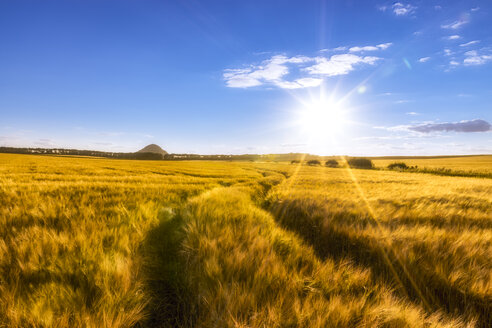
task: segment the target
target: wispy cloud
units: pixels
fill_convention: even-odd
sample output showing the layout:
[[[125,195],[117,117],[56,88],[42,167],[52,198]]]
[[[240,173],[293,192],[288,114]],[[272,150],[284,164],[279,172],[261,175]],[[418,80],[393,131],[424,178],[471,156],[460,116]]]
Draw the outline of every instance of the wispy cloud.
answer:
[[[388,48],[393,44],[391,43],[382,43],[384,44],[379,44],[375,46],[365,46],[361,47],[359,46],[351,47],[349,50],[349,52],[356,52],[371,51],[384,50]]]
[[[453,123],[440,123],[426,124],[408,127],[409,130],[418,132],[422,133],[441,132],[462,132],[466,133],[477,132],[486,132],[492,130],[492,125],[486,121],[479,119],[473,119],[475,120],[457,122]]]
[[[264,85],[272,85],[284,89],[293,89],[313,87],[319,86],[322,82],[324,77],[328,77],[341,75],[345,75],[354,70],[357,66],[364,65],[373,65],[382,58],[371,56],[361,56],[350,53],[336,54],[329,57],[321,56],[312,57],[302,56],[288,57],[284,55],[277,55],[265,60],[259,64],[253,65],[243,68],[224,70],[223,77],[228,87],[237,88],[246,88]],[[287,78],[291,71],[293,67],[298,75],[294,78]],[[386,49],[391,43],[376,45],[376,49]]]
[[[418,114],[420,113],[415,112],[407,112],[406,115],[416,116],[421,114]]]
[[[344,51],[348,48],[344,46],[340,46],[332,49],[334,50],[332,51]]]
[[[44,138],[42,138],[35,141],[34,140],[34,144],[38,146],[48,147],[52,147],[56,144],[55,143],[53,140]]]
[[[477,44],[481,41],[479,40],[474,40],[472,41],[458,45],[461,47],[465,47],[470,46],[476,44]]]
[[[402,104],[406,103],[413,102],[412,100],[402,99],[400,100],[394,101],[395,104]]]
[[[430,60],[432,58],[430,57],[423,57],[419,59],[420,64],[421,63],[424,63]]]
[[[461,38],[459,35],[452,35],[445,38],[448,40],[457,40]]]
[[[244,88],[256,86],[260,85],[263,83],[257,76],[252,73],[254,73],[253,69],[249,68],[247,69],[228,69],[224,71],[223,77],[225,80],[228,87],[240,88]]]
[[[465,58],[463,62],[464,65],[468,66],[481,65],[486,63],[487,62],[492,60],[492,55],[487,55],[479,54],[477,51],[473,50],[471,51],[467,51],[465,54]]]
[[[451,29],[456,30],[460,28],[464,25],[468,23],[469,23],[470,20],[469,15],[465,14],[459,19],[453,22],[447,24],[443,24],[442,23],[441,28],[447,29]]]
[[[396,2],[391,5],[383,5],[378,7],[378,10],[385,12],[385,11],[390,10],[397,16],[405,16],[413,13],[416,11],[417,7],[409,4],[405,4],[401,2]]]
[[[347,49],[347,47],[345,46],[338,46],[340,47],[330,48],[320,50],[320,52],[331,52],[346,51]]]
[[[393,13],[398,16],[405,16],[414,13],[417,8],[418,7],[413,6],[409,4],[404,4],[400,2],[397,2],[392,5],[392,7]]]

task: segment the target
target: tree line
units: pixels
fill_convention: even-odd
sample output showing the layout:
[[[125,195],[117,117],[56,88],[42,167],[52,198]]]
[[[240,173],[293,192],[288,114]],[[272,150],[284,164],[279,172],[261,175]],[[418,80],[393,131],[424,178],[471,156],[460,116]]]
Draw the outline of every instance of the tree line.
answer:
[[[156,160],[226,160],[249,161],[284,161],[299,160],[303,159],[308,160],[322,160],[325,157],[300,153],[274,154],[253,154],[231,155],[224,155],[216,154],[210,155],[188,154],[163,154],[148,152],[132,152],[128,153],[122,152],[109,152],[90,150],[67,149],[61,148],[28,148],[6,147],[0,147],[0,153],[30,154],[45,155],[74,156],[84,156],[101,157],[119,159]]]

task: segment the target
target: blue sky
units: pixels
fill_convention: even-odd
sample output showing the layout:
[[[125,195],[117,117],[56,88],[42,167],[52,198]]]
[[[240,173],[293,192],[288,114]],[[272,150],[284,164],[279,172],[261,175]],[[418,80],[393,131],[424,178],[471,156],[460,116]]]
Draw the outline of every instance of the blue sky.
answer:
[[[267,153],[308,152],[320,154],[378,155],[465,154],[492,153],[492,2],[488,1],[199,1],[104,1],[31,1],[0,1],[0,146],[58,147],[115,151],[133,151],[153,142],[174,153]]]

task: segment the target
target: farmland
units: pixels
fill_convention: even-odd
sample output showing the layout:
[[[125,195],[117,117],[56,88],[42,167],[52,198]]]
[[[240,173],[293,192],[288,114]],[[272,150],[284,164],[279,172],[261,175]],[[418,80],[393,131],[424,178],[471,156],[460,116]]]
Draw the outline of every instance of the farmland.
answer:
[[[453,157],[449,156],[443,157],[413,158],[401,159],[406,163],[412,166],[416,165],[420,167],[435,168],[446,168],[455,171],[468,171],[486,173],[491,173],[492,169],[492,163],[491,156],[484,155],[480,156],[461,156]],[[381,158],[374,160],[376,167],[384,167],[393,162],[400,161],[399,159],[387,159]]]
[[[0,326],[17,327],[404,327],[489,327],[492,320],[492,179],[381,170],[364,170],[269,162],[141,161],[6,154],[0,154]],[[404,160],[409,165],[492,174],[492,156]],[[375,160],[376,167],[384,167],[391,162]]]

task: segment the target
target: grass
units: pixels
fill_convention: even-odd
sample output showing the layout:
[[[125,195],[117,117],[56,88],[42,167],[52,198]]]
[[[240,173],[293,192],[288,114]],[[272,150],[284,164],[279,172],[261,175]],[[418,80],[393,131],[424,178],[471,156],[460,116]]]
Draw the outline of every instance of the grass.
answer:
[[[262,177],[261,173],[225,164],[201,165],[197,163],[171,164],[167,163],[43,157],[39,156],[0,155],[1,168],[0,185],[0,326],[60,326],[129,327],[145,318],[145,308],[149,298],[143,292],[146,277],[142,274],[144,258],[140,250],[150,231],[159,224],[159,211],[178,207],[189,198],[212,188]]]
[[[297,236],[278,227],[270,214],[255,205],[248,192],[255,191],[237,187],[215,189],[193,198],[179,216],[180,225],[174,225],[175,233],[181,241],[181,250],[178,254],[179,271],[187,275],[172,277],[172,295],[157,313],[166,314],[179,312],[184,319],[177,322],[171,322],[169,326],[190,327],[315,327],[386,326],[390,327],[459,326],[460,322],[451,320],[438,313],[428,315],[420,308],[397,297],[386,287],[374,283],[368,270],[354,266],[348,261],[319,260],[309,246],[304,244]],[[158,295],[169,295],[168,272],[166,268],[163,274],[154,269],[155,277],[165,277],[156,284],[165,288],[156,288]],[[168,230],[164,228],[161,232],[170,239]],[[158,322],[165,322],[166,318],[174,316],[165,315]]]
[[[479,324],[487,328],[492,322],[492,258],[492,236],[491,232],[492,186],[489,180],[441,177],[430,178],[426,175],[393,172],[325,169],[317,172],[301,169],[295,180],[290,181],[269,196],[270,208],[280,224],[298,233],[317,250],[321,257],[350,257],[357,263],[371,268],[372,272],[382,280],[395,287],[399,294],[431,310],[444,309],[450,313],[459,313],[471,320],[478,320]]]
[[[280,163],[139,161],[0,154],[0,326],[13,327],[437,327],[490,326],[492,285],[491,234],[492,184],[489,179],[432,176],[412,173],[294,165]]]

